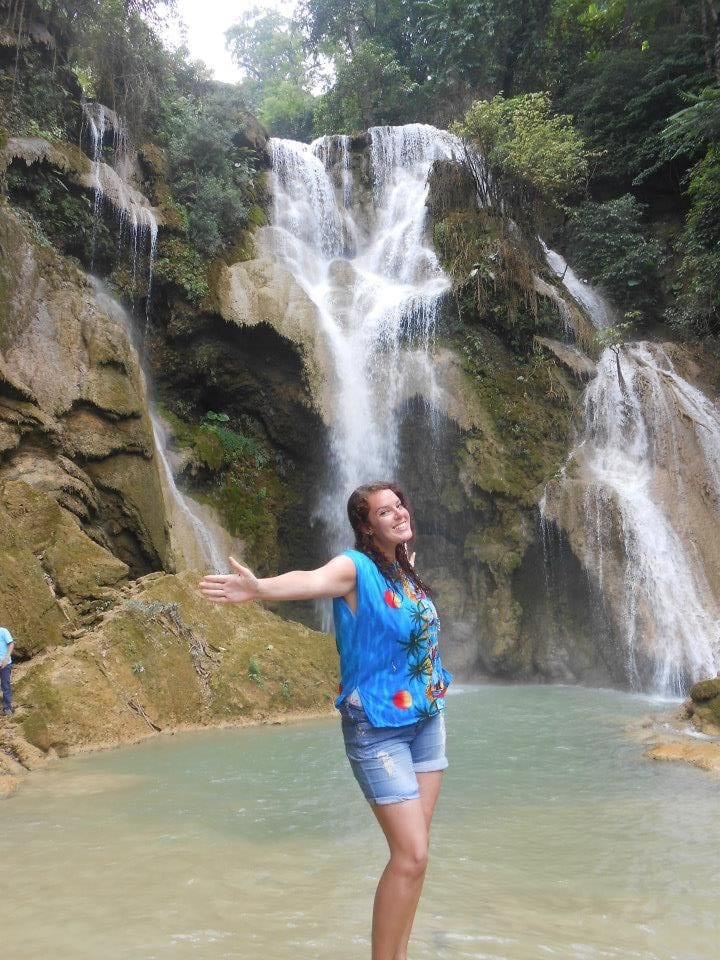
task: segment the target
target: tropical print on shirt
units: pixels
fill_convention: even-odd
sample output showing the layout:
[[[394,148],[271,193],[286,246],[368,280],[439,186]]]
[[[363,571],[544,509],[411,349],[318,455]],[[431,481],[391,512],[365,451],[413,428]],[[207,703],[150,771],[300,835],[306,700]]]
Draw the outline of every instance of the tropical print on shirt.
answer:
[[[438,646],[439,618],[432,600],[416,588],[398,567],[396,578],[390,579],[384,576],[370,557],[358,551],[352,550],[345,553],[354,561],[357,573],[357,610],[354,615],[344,600],[338,597],[333,603],[336,636],[341,668],[341,690],[335,705],[340,705],[348,694],[358,695],[372,726],[403,726],[433,716],[444,708],[444,696],[452,677],[442,666]]]

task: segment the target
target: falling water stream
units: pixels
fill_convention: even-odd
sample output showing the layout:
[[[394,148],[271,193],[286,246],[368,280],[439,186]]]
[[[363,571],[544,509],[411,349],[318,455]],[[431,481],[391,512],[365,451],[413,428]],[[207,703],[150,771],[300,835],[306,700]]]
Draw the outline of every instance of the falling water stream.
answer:
[[[83,127],[88,131],[92,151],[94,195],[93,260],[95,253],[95,243],[98,224],[104,202],[108,202],[117,213],[119,233],[118,241],[121,246],[128,235],[131,260],[132,278],[132,292],[134,297],[139,263],[145,244],[148,267],[148,276],[146,288],[146,301],[149,308],[152,289],[153,271],[158,235],[158,224],[155,215],[146,198],[131,186],[132,153],[126,124],[114,111],[99,103],[85,101],[82,105],[83,117]],[[109,142],[112,148],[113,158],[112,166],[104,161],[104,153]]]
[[[171,461],[169,430],[150,401],[146,375],[141,368],[142,388],[149,411],[159,475],[169,527],[170,541],[176,569],[180,571],[187,569],[203,569],[209,572],[225,572],[227,564],[226,556],[235,546],[233,539],[221,529],[212,512],[181,492],[177,486]],[[89,279],[97,302],[108,316],[123,330],[125,336],[133,343],[135,336],[132,318],[100,279],[91,276]]]
[[[399,127],[377,127],[369,130],[369,183],[353,183],[348,137],[325,137],[309,145],[286,140],[272,140],[273,182],[272,248],[274,253],[315,305],[318,323],[330,360],[328,389],[332,398],[328,410],[332,455],[325,495],[319,507],[330,522],[334,549],[346,546],[346,522],[342,508],[349,491],[363,481],[396,475],[402,402],[416,393],[425,398],[431,411],[441,389],[431,363],[430,348],[440,303],[450,284],[426,235],[428,174],[434,161],[460,153],[460,143],[452,136],[427,125],[415,124]]]
[[[707,573],[715,564],[716,538],[707,534],[717,525],[720,506],[720,413],[716,405],[679,375],[667,351],[659,344],[636,342],[602,352],[595,377],[584,393],[584,425],[579,441],[570,455],[559,482],[549,486],[540,508],[545,516],[567,530],[571,544],[597,588],[616,609],[625,652],[627,677],[635,688],[679,696],[694,681],[720,672],[720,582],[715,571],[713,588]],[[570,293],[584,305],[599,329],[612,320],[612,311],[597,290],[579,280],[556,253],[547,250],[549,263],[561,274]]]

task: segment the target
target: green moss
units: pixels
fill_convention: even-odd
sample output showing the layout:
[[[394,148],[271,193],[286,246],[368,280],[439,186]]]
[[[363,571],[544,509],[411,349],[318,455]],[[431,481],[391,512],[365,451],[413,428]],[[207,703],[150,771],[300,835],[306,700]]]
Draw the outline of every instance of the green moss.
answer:
[[[208,263],[186,241],[176,236],[161,236],[158,245],[157,257],[154,266],[154,274],[158,281],[178,287],[192,303],[199,303],[209,292],[208,274]]]
[[[15,686],[15,701],[23,704],[24,708],[30,712],[23,718],[22,727],[26,739],[40,749],[46,751],[53,745],[52,728],[62,716],[62,699],[60,693],[51,683],[47,675],[47,670],[41,666],[35,670],[28,672]]]
[[[715,698],[720,698],[720,678],[712,678],[697,682],[690,690],[690,697],[694,702],[699,703],[712,700]]]
[[[519,356],[511,354],[496,335],[482,328],[477,328],[457,338],[457,348],[477,396],[493,427],[492,434],[479,429],[469,432],[460,455],[463,472],[481,491],[513,498],[526,506],[532,506],[537,500],[537,488],[552,477],[565,460],[571,427],[572,405],[575,392],[564,373],[554,361],[538,354]]]
[[[243,540],[248,560],[256,566],[259,572],[266,574],[276,571],[279,560],[278,518],[290,503],[289,488],[279,475],[275,454],[267,441],[242,424],[231,422],[228,416],[209,411],[200,423],[189,423],[163,409],[162,413],[180,445],[192,452],[193,465],[196,477],[192,496],[216,510],[227,530],[233,535]]]
[[[707,706],[713,719],[716,724],[720,725],[720,694],[708,702]]]
[[[247,218],[250,225],[254,227],[264,226],[268,223],[268,219],[266,211],[260,203],[253,203],[248,210]]]

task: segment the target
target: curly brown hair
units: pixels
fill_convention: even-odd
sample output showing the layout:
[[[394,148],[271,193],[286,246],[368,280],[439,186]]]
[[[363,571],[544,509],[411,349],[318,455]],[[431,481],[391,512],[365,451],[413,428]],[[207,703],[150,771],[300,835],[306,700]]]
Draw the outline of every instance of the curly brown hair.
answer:
[[[368,495],[386,490],[393,491],[404,508],[411,512],[405,493],[396,482],[388,481],[374,481],[360,486],[353,491],[348,500],[347,507],[348,518],[355,534],[355,548],[371,558],[384,576],[390,579],[397,579],[398,573],[397,566],[416,588],[431,596],[430,587],[421,580],[410,561],[406,543],[397,544],[395,551],[395,563],[389,561],[376,547],[371,533],[367,532],[369,512]],[[411,526],[414,528],[411,513]]]

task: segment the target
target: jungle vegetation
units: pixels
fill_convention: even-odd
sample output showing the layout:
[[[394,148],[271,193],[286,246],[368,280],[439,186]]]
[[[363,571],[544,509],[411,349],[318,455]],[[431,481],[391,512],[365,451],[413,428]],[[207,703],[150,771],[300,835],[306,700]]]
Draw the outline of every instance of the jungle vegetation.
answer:
[[[99,99],[125,117],[135,144],[152,143],[163,152],[164,203],[176,228],[165,274],[197,302],[207,288],[197,278],[199,265],[226,254],[259,215],[261,160],[236,141],[240,99],[274,134],[305,139],[331,132],[353,133],[377,123],[427,122],[454,128],[484,152],[492,168],[514,195],[530,196],[540,217],[548,213],[554,243],[572,249],[575,266],[590,280],[604,284],[621,308],[644,317],[646,323],[669,322],[681,333],[703,336],[720,331],[720,1],[711,0],[299,0],[293,18],[259,6],[240,15],[227,35],[228,48],[246,76],[238,89],[214,82],[201,64],[191,62],[186,50],[169,51],[163,44],[162,22],[177,15],[173,0],[0,0],[0,99],[3,135],[35,135],[78,142],[81,98]]]

